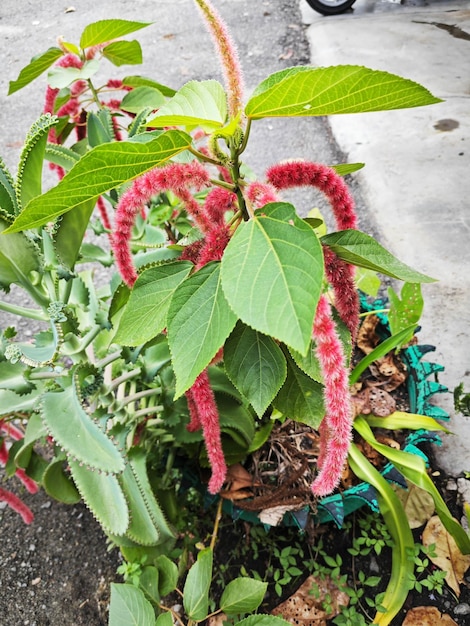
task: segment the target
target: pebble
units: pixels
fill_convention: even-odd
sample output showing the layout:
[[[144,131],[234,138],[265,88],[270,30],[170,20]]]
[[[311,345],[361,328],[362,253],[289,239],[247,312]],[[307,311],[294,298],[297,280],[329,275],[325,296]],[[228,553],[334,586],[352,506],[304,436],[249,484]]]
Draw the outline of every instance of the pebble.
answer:
[[[456,491],[457,489],[457,482],[455,481],[456,480],[452,478],[447,481],[446,488],[449,491]]]
[[[455,615],[466,615],[470,614],[470,605],[467,603],[462,603],[455,606],[453,611]]]

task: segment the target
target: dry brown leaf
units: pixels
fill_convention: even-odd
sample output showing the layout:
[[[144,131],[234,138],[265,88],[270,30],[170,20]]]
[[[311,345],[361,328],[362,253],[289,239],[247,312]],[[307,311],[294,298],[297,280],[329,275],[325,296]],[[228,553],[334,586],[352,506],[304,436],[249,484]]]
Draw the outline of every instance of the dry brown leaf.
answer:
[[[224,622],[226,622],[228,618],[226,614],[222,612],[221,612],[211,616],[207,619],[207,625],[210,626],[223,626]]]
[[[263,524],[267,524],[271,526],[277,526],[282,520],[286,512],[291,511],[299,510],[299,505],[281,505],[273,507],[267,508],[261,511],[258,515],[259,519]]]
[[[438,567],[446,572],[446,582],[459,598],[460,592],[460,584],[463,580],[464,574],[470,566],[470,555],[463,555],[458,548],[453,538],[443,525],[438,516],[434,516],[428,522],[423,532],[422,542],[424,546],[428,547],[432,544],[435,544],[435,549],[436,557],[429,556],[430,560]]]
[[[369,354],[379,343],[380,339],[375,331],[380,319],[374,315],[367,315],[365,318],[358,331],[356,343],[357,347],[366,354]]]
[[[408,519],[411,529],[419,528],[433,516],[435,509],[434,501],[429,493],[413,484],[408,483],[408,489],[406,490],[398,486],[394,487],[395,492],[402,503]]]
[[[228,468],[226,482],[227,488],[220,492],[219,494],[222,498],[234,500],[244,499],[252,496],[253,494],[250,490],[253,486],[253,478],[251,475],[241,464],[239,463],[232,465]]]
[[[295,593],[272,611],[273,615],[280,616],[296,626],[326,626],[328,620],[333,618],[338,615],[340,606],[347,606],[349,601],[349,597],[346,593],[339,590],[331,578],[327,577],[324,580],[313,576],[308,577]],[[331,600],[331,611],[327,614],[323,608],[323,603],[327,594]],[[318,588],[319,593],[311,594],[312,588]]]
[[[416,607],[408,611],[402,626],[458,626],[456,622],[447,614],[441,614],[436,607],[428,606],[429,607],[424,606],[420,607]]]

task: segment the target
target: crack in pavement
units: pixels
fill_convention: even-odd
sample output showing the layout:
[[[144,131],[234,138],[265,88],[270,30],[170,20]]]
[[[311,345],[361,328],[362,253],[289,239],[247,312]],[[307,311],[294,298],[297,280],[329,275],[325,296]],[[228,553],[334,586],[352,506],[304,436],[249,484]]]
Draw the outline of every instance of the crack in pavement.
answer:
[[[470,41],[470,34],[459,27],[455,25],[451,25],[443,23],[422,21],[413,20],[413,23],[426,24],[432,25],[438,28],[440,28],[448,32],[452,36],[456,38]]]

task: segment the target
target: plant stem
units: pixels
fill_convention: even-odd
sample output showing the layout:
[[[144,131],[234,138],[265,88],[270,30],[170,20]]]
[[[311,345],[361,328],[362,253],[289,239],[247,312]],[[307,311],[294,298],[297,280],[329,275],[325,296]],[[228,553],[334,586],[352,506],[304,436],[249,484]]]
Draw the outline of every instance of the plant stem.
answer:
[[[112,381],[110,386],[109,391],[113,391],[123,383],[137,376],[141,373],[141,368],[139,367],[124,373],[120,376]]]
[[[372,315],[384,313],[389,313],[390,311],[390,309],[376,309],[378,310],[373,310],[364,312],[359,315],[360,318],[366,317],[370,315]]]
[[[87,79],[87,83],[93,97],[93,100],[100,110],[102,108],[102,104],[101,103],[97,92],[91,80],[92,79]]]
[[[215,518],[213,531],[212,533],[210,545],[210,548],[213,552],[216,543],[219,526],[222,515],[223,499],[220,497],[219,501]]]
[[[45,312],[38,310],[31,309],[8,303],[0,301],[0,310],[20,316],[28,318],[47,322],[49,318]]]
[[[105,367],[109,364],[121,358],[121,356],[122,350],[118,350],[108,355],[95,363],[95,366],[100,369]]]
[[[138,392],[126,397],[121,404],[123,406],[139,400],[140,399],[161,393],[161,388],[155,388],[151,389],[148,389]],[[149,407],[150,410],[154,407]]]

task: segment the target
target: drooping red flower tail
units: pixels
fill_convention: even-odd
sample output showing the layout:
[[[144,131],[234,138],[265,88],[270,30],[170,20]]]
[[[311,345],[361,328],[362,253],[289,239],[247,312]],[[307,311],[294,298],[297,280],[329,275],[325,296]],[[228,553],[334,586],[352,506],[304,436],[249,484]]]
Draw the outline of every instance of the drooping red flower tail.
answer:
[[[202,426],[197,405],[194,399],[191,387],[185,394],[187,401],[190,417],[190,421],[186,428],[190,432],[195,432],[201,429]]]
[[[23,502],[14,494],[10,491],[0,487],[0,501],[6,502],[14,511],[21,515],[22,519],[26,524],[30,524],[34,520],[34,515],[29,507]]]
[[[211,387],[207,369],[205,369],[199,374],[191,388],[192,398],[196,406],[199,419],[202,427],[205,444],[212,472],[208,487],[208,491],[212,494],[218,493],[222,487],[226,477],[227,472],[227,468],[222,448],[219,414],[213,391]]]
[[[225,81],[227,91],[229,114],[233,119],[243,110],[243,94],[244,90],[242,73],[237,51],[235,46],[223,20],[217,11],[209,0],[195,0],[201,11],[208,29],[213,39],[214,44],[220,59]]]
[[[313,337],[316,343],[316,353],[321,366],[324,382],[324,397],[326,413],[324,419],[325,425],[322,431],[321,445],[327,445],[326,450],[321,453],[321,469],[312,486],[313,493],[318,496],[325,496],[332,492],[339,483],[346,460],[351,439],[353,419],[353,412],[349,388],[349,375],[342,345],[337,333],[334,321],[331,314],[331,308],[326,296],[322,294],[318,304],[313,329]]]
[[[204,205],[204,210],[211,225],[211,229],[225,225],[225,214],[229,211],[235,211],[237,208],[237,195],[231,191],[221,187],[214,187],[206,197]]]
[[[351,334],[352,342],[356,340],[360,320],[359,316],[360,306],[359,296],[355,281],[355,268],[340,258],[327,246],[323,246],[324,261],[326,276],[333,289],[335,300],[335,306],[341,318],[346,325]]]
[[[331,167],[311,162],[298,160],[282,163],[270,167],[267,171],[267,180],[279,190],[303,186],[312,186],[318,188],[328,199],[332,208],[338,230],[353,229],[357,228],[357,218],[353,200],[348,188],[343,179]]]
[[[188,200],[187,190],[192,187],[198,191],[210,183],[210,176],[206,169],[196,161],[187,164],[173,163],[150,171],[139,177],[123,195],[116,208],[115,225],[112,240],[112,247],[120,274],[127,285],[132,287],[137,278],[137,273],[134,267],[129,244],[136,215],[140,212],[153,195],[159,192],[170,190],[183,199]],[[193,212],[197,209],[192,207]]]
[[[248,199],[254,208],[255,209],[261,208],[267,204],[273,202],[278,202],[279,198],[275,188],[272,184],[255,181],[248,186],[246,194]]]

